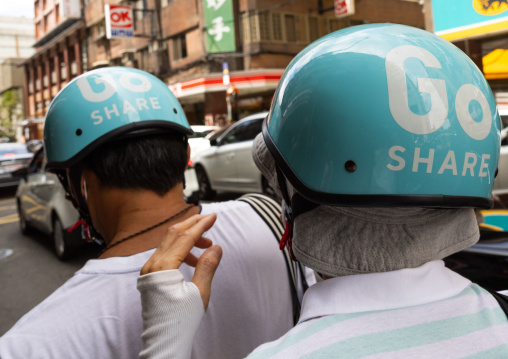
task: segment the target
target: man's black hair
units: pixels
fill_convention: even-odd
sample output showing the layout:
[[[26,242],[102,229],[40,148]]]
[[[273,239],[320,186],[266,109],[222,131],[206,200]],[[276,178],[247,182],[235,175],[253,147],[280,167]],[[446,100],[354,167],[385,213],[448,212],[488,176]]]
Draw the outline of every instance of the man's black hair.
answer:
[[[98,147],[83,160],[84,167],[92,171],[98,178],[102,185],[114,188],[151,190],[161,196],[165,194],[176,185],[184,181],[184,173],[187,163],[187,142],[184,135],[175,133],[165,133],[156,135],[147,135],[140,137],[133,137],[109,142]]]

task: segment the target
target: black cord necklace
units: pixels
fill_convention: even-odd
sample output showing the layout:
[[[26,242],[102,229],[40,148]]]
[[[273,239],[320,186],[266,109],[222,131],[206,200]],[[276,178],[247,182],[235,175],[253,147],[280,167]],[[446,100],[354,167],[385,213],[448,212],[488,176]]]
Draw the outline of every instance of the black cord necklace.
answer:
[[[137,232],[117,241],[106,246],[98,255],[98,256],[102,255],[105,251],[127,240],[137,236],[153,229],[173,219],[186,212],[195,205],[191,204],[182,210],[166,219],[156,224]]]

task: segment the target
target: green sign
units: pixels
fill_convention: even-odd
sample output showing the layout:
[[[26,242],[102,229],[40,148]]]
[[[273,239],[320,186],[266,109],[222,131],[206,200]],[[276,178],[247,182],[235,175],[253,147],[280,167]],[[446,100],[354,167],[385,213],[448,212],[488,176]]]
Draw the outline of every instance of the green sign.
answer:
[[[232,0],[203,0],[204,6],[205,31],[206,35],[206,49],[208,53],[231,52],[236,51],[234,21]]]

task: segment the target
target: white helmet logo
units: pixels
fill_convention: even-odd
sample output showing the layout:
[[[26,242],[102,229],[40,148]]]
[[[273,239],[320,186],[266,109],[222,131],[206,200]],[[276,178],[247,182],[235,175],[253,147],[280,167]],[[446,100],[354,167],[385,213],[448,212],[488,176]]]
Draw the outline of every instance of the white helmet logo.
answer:
[[[403,45],[393,49],[387,54],[385,64],[387,79],[390,111],[395,121],[404,129],[409,132],[420,135],[430,134],[441,128],[446,121],[449,110],[445,79],[418,78],[418,90],[423,93],[429,93],[431,101],[431,108],[427,114],[419,115],[413,113],[409,107],[409,102],[404,64],[407,59],[414,58],[420,59],[425,66],[440,69],[441,65],[433,54],[422,48],[410,45]],[[466,84],[459,88],[455,100],[455,108],[458,120],[461,126],[470,137],[476,140],[483,140],[488,136],[492,123],[491,111],[486,97],[476,85]],[[482,108],[483,116],[481,122],[476,122],[469,112],[469,105],[473,100],[477,101]]]
[[[116,91],[116,83],[110,75],[103,75],[97,78],[94,74],[94,80],[95,84],[104,86],[101,92],[95,92],[92,88],[88,79],[89,76],[84,76],[78,79],[76,83],[84,99],[90,102],[102,102],[108,100]],[[125,89],[135,93],[141,93],[148,92],[152,86],[151,82],[146,77],[141,74],[135,73],[125,73],[120,76],[118,83]]]

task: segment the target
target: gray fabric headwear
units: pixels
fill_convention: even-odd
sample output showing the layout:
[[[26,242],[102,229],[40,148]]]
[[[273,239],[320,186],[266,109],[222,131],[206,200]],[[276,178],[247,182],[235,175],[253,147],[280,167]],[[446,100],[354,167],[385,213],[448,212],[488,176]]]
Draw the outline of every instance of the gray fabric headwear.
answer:
[[[429,261],[440,259],[467,248],[476,243],[479,237],[479,230],[475,214],[473,209],[380,208],[339,207],[322,205],[299,216],[294,220],[293,237],[293,251],[296,258],[305,265],[323,274],[330,276],[341,276],[355,274],[391,271],[420,266]],[[275,163],[267,147],[261,133],[255,139],[252,151],[254,161],[277,194],[282,197],[276,176]],[[286,181],[290,199],[296,191],[290,183]]]

